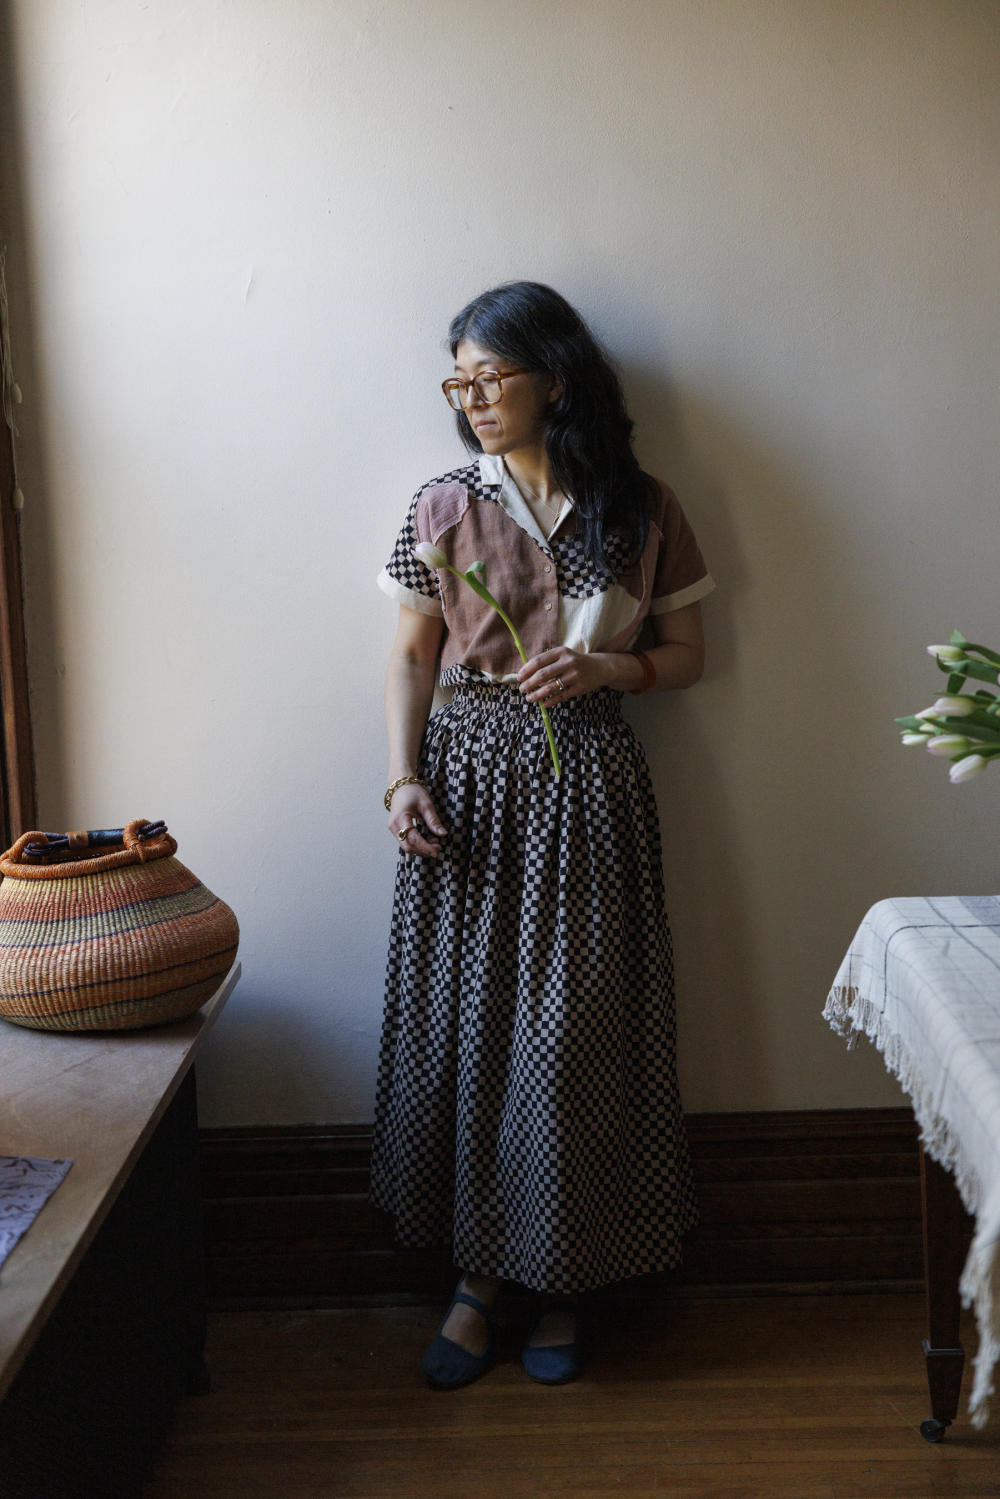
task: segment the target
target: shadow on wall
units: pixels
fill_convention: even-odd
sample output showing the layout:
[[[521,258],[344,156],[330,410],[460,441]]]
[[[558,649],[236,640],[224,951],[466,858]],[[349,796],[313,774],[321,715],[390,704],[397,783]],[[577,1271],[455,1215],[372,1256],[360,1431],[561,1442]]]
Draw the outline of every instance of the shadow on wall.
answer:
[[[770,1084],[767,1050],[753,997],[758,994],[757,955],[733,810],[734,788],[728,784],[713,739],[692,700],[683,694],[636,701],[629,712],[647,752],[660,812],[668,906],[674,938],[683,1073],[709,1077],[738,1056],[745,1086],[753,1093],[766,1093]],[[718,588],[703,604],[708,656],[706,676],[695,690],[703,697],[718,694],[723,684],[733,682],[739,658],[734,634],[740,594],[747,588],[747,568],[732,513],[734,494],[721,475],[732,470],[722,460],[710,471],[701,455],[719,457],[717,434],[723,424],[720,413],[697,407],[657,371],[628,369],[624,375],[642,463],[676,490],[693,524]],[[743,1003],[734,1004],[733,973],[742,975]],[[697,442],[687,441],[692,425],[700,430]],[[717,912],[727,913],[721,930]]]
[[[660,808],[668,902],[676,947],[682,1076],[699,1080],[684,1102],[695,1109],[743,1109],[788,1093],[794,1082],[797,1044],[816,1054],[820,1009],[840,957],[866,906],[883,894],[884,870],[873,867],[869,892],[857,877],[857,823],[874,843],[895,838],[892,816],[859,800],[856,782],[873,775],[871,738],[842,743],[847,693],[855,694],[865,580],[844,578],[844,560],[858,544],[846,532],[845,508],[821,493],[790,457],[743,428],[717,404],[690,387],[681,390],[650,369],[629,370],[625,378],[642,464],[672,484],[688,512],[719,588],[703,604],[709,658],[705,677],[692,694],[636,700],[629,712],[647,751]],[[889,712],[873,687],[860,715],[886,727],[886,752],[896,753]]]

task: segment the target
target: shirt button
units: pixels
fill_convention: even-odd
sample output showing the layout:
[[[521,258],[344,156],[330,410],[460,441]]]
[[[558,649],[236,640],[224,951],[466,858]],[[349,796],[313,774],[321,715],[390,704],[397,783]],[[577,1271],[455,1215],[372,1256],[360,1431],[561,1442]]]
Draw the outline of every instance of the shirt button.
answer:
[[[551,602],[546,602],[544,607],[546,611],[551,611],[552,607],[553,607]]]

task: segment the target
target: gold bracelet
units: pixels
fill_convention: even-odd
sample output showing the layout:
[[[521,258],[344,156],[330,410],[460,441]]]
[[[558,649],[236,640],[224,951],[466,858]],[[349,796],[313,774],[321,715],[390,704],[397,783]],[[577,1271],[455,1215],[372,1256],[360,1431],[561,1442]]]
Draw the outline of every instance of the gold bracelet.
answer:
[[[632,695],[641,695],[655,686],[657,680],[655,667],[650,657],[644,652],[640,650],[631,652],[639,662],[643,671],[643,682],[639,687],[629,690]]]
[[[417,784],[425,787],[425,782],[418,775],[407,775],[397,779],[390,784],[386,791],[384,799],[384,804],[387,811],[391,810],[391,803],[392,797],[396,790],[405,785],[410,784]]]

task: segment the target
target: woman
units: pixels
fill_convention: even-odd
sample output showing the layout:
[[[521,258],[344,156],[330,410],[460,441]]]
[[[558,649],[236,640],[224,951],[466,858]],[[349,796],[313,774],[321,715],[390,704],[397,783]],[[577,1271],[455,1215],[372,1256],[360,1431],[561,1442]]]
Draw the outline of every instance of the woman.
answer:
[[[400,843],[374,1140],[373,1201],[394,1215],[399,1240],[415,1247],[450,1242],[463,1278],[422,1366],[433,1386],[456,1389],[485,1371],[494,1346],[493,1309],[504,1280],[542,1292],[537,1323],[521,1355],[526,1372],[545,1384],[574,1379],[580,1366],[575,1297],[593,1287],[679,1263],[681,1235],[696,1218],[675,1073],[671,949],[664,911],[658,823],[645,758],[620,712],[621,693],[691,686],[704,666],[699,601],[713,585],[675,496],[638,467],[619,381],[584,323],[565,300],[545,285],[516,281],[484,293],[460,312],[449,328],[455,375],[443,385],[473,462],[423,486],[414,499],[380,585],[401,607],[386,683],[389,829]],[[419,542],[432,543],[459,572],[482,560],[490,590],[516,624],[529,658],[523,665],[503,623],[462,578],[429,569],[413,552]],[[538,705],[550,711],[562,767],[556,777]],[[429,718],[438,665],[454,700]],[[633,648],[645,626],[649,650]]]

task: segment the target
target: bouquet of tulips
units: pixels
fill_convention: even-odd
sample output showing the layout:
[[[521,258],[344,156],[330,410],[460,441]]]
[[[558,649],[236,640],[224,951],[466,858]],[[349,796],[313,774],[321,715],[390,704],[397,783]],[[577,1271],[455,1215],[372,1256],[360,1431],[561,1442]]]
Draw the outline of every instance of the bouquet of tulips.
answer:
[[[936,658],[939,669],[948,675],[946,692],[929,707],[913,715],[894,720],[903,729],[902,740],[903,745],[923,745],[929,753],[952,760],[949,776],[952,783],[964,782],[985,769],[990,760],[1000,755],[1000,695],[982,688],[967,693],[962,691],[971,681],[988,683],[996,689],[1000,672],[1000,654],[969,641],[956,629],[947,645],[930,645],[927,652]]]

